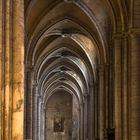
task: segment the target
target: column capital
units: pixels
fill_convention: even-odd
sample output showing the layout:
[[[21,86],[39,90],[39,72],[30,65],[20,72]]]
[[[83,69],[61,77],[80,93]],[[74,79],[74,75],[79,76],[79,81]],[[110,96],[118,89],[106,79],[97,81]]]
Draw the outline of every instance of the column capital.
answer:
[[[90,95],[86,92],[82,94],[84,95],[83,96],[86,98]]]
[[[140,29],[138,28],[130,28],[129,33],[131,34],[129,35],[136,34],[140,34]]]
[[[33,72],[34,70],[34,66],[32,65],[26,64],[25,66],[26,72]]]
[[[138,28],[131,28],[127,31],[123,31],[118,33],[114,33],[112,37],[112,39],[115,39],[126,38],[130,36],[135,36],[136,34],[140,34],[140,29]]]
[[[33,84],[31,84],[35,87],[39,86],[38,85],[38,84],[37,80],[33,80]]]
[[[98,68],[99,73],[104,73],[105,71],[109,66],[109,64],[100,64],[99,63]]]
[[[39,94],[37,94],[38,99],[42,100],[41,99],[42,96]]]
[[[79,103],[80,107],[83,107],[84,103],[85,102],[81,102]]]
[[[125,38],[129,36],[130,34],[130,32],[121,32],[119,33],[115,33],[113,34],[112,39],[116,39]]]
[[[85,93],[83,96],[83,103],[85,104],[89,96],[89,94]]]

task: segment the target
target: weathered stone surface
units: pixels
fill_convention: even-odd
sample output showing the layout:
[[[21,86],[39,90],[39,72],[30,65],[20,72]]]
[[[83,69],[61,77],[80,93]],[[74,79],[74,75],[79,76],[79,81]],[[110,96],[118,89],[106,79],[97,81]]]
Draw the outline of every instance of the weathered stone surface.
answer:
[[[140,6],[140,0],[112,0],[108,1],[104,0],[76,0],[70,1],[66,0],[35,0],[0,0],[0,140],[21,140],[25,139],[36,140],[42,140],[43,138],[48,140],[59,139],[67,140],[72,138],[76,139],[75,134],[79,136],[79,140],[104,139],[104,130],[115,130],[115,140],[140,140],[140,83]],[[57,134],[53,132],[52,117],[59,114],[66,117],[65,131]],[[75,99],[65,97],[65,94],[61,96],[54,96],[51,102],[48,102],[48,105],[44,107],[46,96],[50,96],[50,92],[59,88],[64,88],[75,95]],[[73,117],[76,121],[77,126],[71,123]],[[73,128],[77,133],[72,133],[68,129]],[[46,128],[42,127],[45,121]],[[94,85],[91,90],[89,85]],[[43,113],[44,109],[49,109],[45,112]],[[48,113],[45,119],[45,113]]]
[[[55,93],[50,98],[47,105],[45,109],[46,113],[45,112],[46,116],[45,115],[46,119],[45,124],[46,125],[45,134],[45,140],[61,140],[59,139],[71,140],[72,138],[72,95],[68,94],[70,93],[65,93],[65,91],[60,91],[60,93]],[[58,121],[56,120],[60,121],[55,123],[54,121]],[[59,124],[60,126],[60,132],[59,129]],[[60,122],[63,121],[62,124]],[[61,128],[62,126],[62,130],[61,132]],[[63,119],[61,120],[58,119]],[[57,126],[58,124],[58,128]]]
[[[132,108],[131,113],[131,139],[139,140],[140,135],[139,133],[140,127],[136,125],[140,123],[140,113],[139,109],[140,105],[139,98],[140,100],[140,93],[139,95],[140,88],[139,84],[140,80],[140,73],[139,75],[140,67],[139,59],[140,55],[140,34],[133,34],[131,38],[131,101],[130,99],[131,103],[131,110]]]
[[[24,64],[23,66],[24,58],[24,28],[23,24],[24,20],[23,14],[24,16],[24,7],[23,9],[24,4],[23,1],[19,1],[1,0],[0,3],[0,32],[1,36],[0,41],[0,90],[0,111],[1,109],[0,117],[1,121],[0,126],[0,139],[3,140],[22,140],[23,138],[23,115],[24,99],[23,94],[24,96]],[[15,75],[19,75],[17,84],[15,84]],[[16,112],[19,112],[18,113],[17,117],[15,117]]]

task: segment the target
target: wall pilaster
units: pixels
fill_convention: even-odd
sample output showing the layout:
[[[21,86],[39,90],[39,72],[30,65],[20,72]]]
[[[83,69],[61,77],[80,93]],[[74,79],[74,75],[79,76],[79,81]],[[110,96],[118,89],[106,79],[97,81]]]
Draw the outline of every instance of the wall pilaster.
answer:
[[[131,123],[130,128],[131,140],[139,140],[140,138],[140,132],[139,134],[140,126],[140,109],[139,111],[140,103],[140,93],[139,95],[140,87],[140,58],[140,32],[134,32],[131,34],[130,41],[131,48],[130,57],[131,57],[130,62],[130,68],[131,66],[130,73],[130,77],[131,77],[130,81],[131,89],[130,103],[131,110],[130,119]]]
[[[100,137],[100,140],[104,140],[104,136],[105,122],[105,65],[100,65],[99,68],[99,115],[100,113],[99,117],[100,115],[99,119],[100,117],[100,122],[99,126],[100,134],[99,133]]]
[[[1,140],[22,140],[23,138],[23,118],[24,96],[24,8],[23,6],[24,4],[22,0],[21,1],[15,0],[16,1],[8,0],[0,0],[0,33],[1,35],[0,42],[0,88],[1,92],[0,93],[0,110],[1,119],[0,124],[0,136]]]
[[[13,2],[12,0],[13,7],[12,11],[13,15],[13,56],[13,78],[13,106],[12,123],[12,139],[17,140],[23,139],[23,129],[24,111],[24,1],[22,0],[14,0]]]
[[[115,139],[124,140],[128,140],[129,132],[129,117],[128,117],[130,112],[129,107],[129,95],[130,97],[129,88],[129,70],[128,72],[129,66],[129,47],[128,40],[129,34],[127,33],[121,33],[123,34],[115,35],[114,38],[114,77],[114,102],[115,108],[114,121],[115,135]]]
[[[2,121],[3,116],[2,118],[3,112],[3,106],[1,105],[3,105],[2,101],[3,103],[3,98],[1,88],[2,90],[2,56],[3,58],[2,53],[3,46],[2,43],[2,37],[1,37],[3,33],[2,32],[2,25],[3,27],[2,20],[3,22],[2,17],[3,19],[2,12],[2,3],[3,5],[2,0],[0,0],[0,140],[2,140],[3,134],[3,127],[2,129],[3,125],[3,119]]]

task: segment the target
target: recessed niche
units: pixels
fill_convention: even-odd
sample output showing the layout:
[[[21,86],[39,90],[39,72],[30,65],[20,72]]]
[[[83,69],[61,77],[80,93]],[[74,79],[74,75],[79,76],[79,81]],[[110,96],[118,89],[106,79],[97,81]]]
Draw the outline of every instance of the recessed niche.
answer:
[[[64,132],[64,124],[65,118],[63,117],[54,117],[53,124],[53,131],[56,133],[60,132]]]

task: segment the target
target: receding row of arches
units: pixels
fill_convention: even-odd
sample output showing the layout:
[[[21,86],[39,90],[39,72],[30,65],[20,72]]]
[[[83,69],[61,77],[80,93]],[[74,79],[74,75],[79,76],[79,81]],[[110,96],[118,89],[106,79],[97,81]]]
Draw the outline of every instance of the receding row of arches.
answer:
[[[25,15],[26,41],[25,45],[26,59],[26,83],[25,122],[25,130],[24,137],[27,139],[31,138],[34,140],[72,140],[82,140],[103,139],[104,128],[113,129],[114,127],[113,117],[114,113],[113,109],[108,106],[113,106],[113,101],[110,97],[109,92],[109,79],[110,69],[109,65],[110,51],[108,43],[110,39],[111,30],[113,31],[115,25],[113,19],[110,2],[101,1],[106,5],[100,7],[101,2],[96,1],[94,2],[64,0],[64,1],[59,0],[55,1],[51,0],[46,1],[40,0],[42,1],[35,1],[27,2],[30,6],[25,7]],[[98,7],[94,9],[94,3]],[[89,6],[93,6],[91,10]],[[59,122],[61,126],[59,128]]]
[[[140,94],[139,95],[140,88],[139,84],[140,78],[140,65],[139,61],[140,51],[140,9],[140,0],[45,0],[0,0],[0,92],[0,140],[11,140],[55,140],[133,140],[140,140],[140,135],[139,131],[140,113],[139,108],[140,104],[139,100]]]

